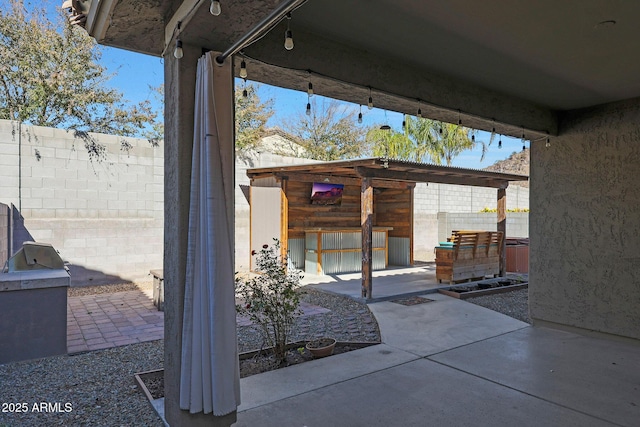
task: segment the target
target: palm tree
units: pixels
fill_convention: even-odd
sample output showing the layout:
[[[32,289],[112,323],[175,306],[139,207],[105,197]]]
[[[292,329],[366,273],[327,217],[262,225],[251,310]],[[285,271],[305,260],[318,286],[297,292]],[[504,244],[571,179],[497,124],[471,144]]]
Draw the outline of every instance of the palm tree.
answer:
[[[488,144],[483,141],[476,140],[477,131],[462,126],[424,118],[413,117],[406,115],[404,123],[403,131],[399,132],[389,129],[384,129],[377,126],[370,129],[367,134],[367,141],[370,145],[372,155],[376,157],[385,157],[403,160],[422,162],[428,161],[439,165],[445,163],[450,166],[453,159],[465,151],[473,149],[480,143],[482,147],[481,161],[483,159],[488,147],[493,140],[493,133]]]

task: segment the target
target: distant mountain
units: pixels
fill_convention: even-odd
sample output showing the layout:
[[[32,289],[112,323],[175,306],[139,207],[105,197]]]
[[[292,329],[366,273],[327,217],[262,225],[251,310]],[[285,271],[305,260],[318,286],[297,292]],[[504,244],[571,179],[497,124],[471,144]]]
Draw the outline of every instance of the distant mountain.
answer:
[[[530,166],[530,149],[526,149],[518,152],[513,152],[506,160],[499,161],[484,169],[485,170],[494,172],[509,173],[529,176]],[[530,186],[527,180],[526,182],[513,182],[512,185],[520,185],[526,187]]]

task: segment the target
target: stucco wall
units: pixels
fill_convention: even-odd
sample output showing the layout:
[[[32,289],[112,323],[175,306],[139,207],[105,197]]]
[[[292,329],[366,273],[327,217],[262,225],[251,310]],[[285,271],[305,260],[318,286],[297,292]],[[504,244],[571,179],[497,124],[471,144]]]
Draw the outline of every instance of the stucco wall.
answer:
[[[544,142],[533,144],[531,160],[531,198],[530,309],[532,319],[640,339],[640,216],[638,209],[640,205],[639,177],[640,165],[640,99],[571,114],[562,120],[561,136],[552,139],[550,147],[546,148]]]
[[[0,171],[0,201],[7,204],[13,203],[16,207],[14,249],[20,249],[23,239],[51,243],[71,265],[72,285],[145,278],[150,269],[162,266],[163,222],[163,147],[152,147],[147,140],[92,134],[94,139],[105,147],[105,156],[101,161],[91,160],[81,137],[60,129],[26,126],[2,119],[0,123],[0,147],[2,167]]]

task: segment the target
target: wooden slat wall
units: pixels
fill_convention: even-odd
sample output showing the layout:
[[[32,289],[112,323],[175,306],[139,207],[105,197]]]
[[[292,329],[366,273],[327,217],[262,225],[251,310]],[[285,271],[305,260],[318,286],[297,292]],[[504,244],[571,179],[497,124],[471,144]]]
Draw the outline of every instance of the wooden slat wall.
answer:
[[[288,202],[289,230],[289,238],[304,238],[304,228],[321,227],[360,227],[360,199],[361,187],[354,185],[345,185],[341,206],[330,206],[312,205],[310,200],[312,183],[289,180],[287,183],[286,194]],[[374,226],[388,226],[394,228],[388,234],[392,237],[411,237],[411,189],[388,189],[376,188],[374,192]]]
[[[411,189],[376,189],[374,196],[374,201],[375,225],[393,227],[389,232],[389,237],[411,237],[412,229],[412,214]]]

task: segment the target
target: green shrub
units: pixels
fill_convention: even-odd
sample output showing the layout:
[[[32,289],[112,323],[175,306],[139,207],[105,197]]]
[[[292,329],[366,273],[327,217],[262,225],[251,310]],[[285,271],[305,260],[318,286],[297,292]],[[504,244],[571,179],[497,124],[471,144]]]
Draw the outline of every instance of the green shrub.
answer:
[[[236,292],[242,302],[236,305],[237,312],[248,317],[259,329],[266,343],[272,347],[277,363],[285,362],[286,347],[293,328],[296,315],[302,314],[299,308],[300,295],[296,290],[300,285],[302,274],[296,270],[287,268],[287,257],[281,255],[279,239],[274,239],[274,244],[270,246],[265,244],[258,254],[253,251],[252,255],[256,255],[257,274],[249,278],[236,277]]]

